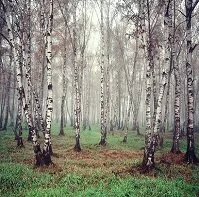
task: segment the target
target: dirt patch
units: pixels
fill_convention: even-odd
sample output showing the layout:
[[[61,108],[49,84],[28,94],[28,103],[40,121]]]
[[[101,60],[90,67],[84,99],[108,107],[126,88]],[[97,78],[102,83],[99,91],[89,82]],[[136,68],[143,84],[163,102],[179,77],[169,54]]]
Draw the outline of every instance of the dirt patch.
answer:
[[[183,164],[184,154],[182,153],[174,154],[176,153],[169,152],[165,154],[163,154],[160,158],[160,163],[164,163],[169,165],[172,164]]]
[[[117,151],[113,150],[115,151],[102,151],[98,152],[102,155],[101,156],[108,158],[117,159],[125,159],[123,158],[130,159],[134,159],[141,158],[143,153],[139,152],[127,152]]]
[[[67,157],[71,159],[88,159],[92,158],[92,152],[85,150],[78,152],[77,152],[72,149],[68,149],[65,154],[65,157]]]

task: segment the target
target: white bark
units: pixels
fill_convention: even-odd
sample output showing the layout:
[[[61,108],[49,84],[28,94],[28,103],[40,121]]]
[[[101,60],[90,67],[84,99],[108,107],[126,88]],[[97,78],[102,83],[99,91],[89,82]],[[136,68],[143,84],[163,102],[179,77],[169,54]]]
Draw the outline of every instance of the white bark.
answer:
[[[193,130],[194,124],[194,97],[193,80],[193,76],[192,57],[192,49],[193,51],[192,44],[192,31],[191,26],[192,26],[191,22],[193,9],[193,1],[191,0],[187,0],[185,1],[186,15],[186,40],[187,44],[186,65],[187,85],[187,100],[188,104],[187,106],[188,108],[187,113],[188,111],[187,130],[187,151],[185,157],[185,161],[189,163],[195,163],[197,160],[195,153],[194,136]]]
[[[74,116],[75,122],[75,127],[76,143],[74,149],[77,151],[81,151],[80,143],[79,138],[80,140],[80,116],[81,110],[80,95],[79,78],[79,68],[77,62],[77,35],[76,20],[77,2],[74,2],[73,21],[74,19],[73,36],[73,58],[74,74],[74,78],[75,96],[75,118]]]
[[[100,10],[101,14],[101,24],[100,28],[101,32],[101,61],[100,65],[101,75],[101,90],[100,94],[101,100],[100,98],[101,108],[101,139],[99,144],[101,145],[105,145],[106,143],[106,125],[105,108],[104,110],[105,105],[104,90],[104,65],[105,57],[104,59],[105,53],[104,55],[105,47],[104,33],[103,10],[103,0],[101,0],[101,6]]]
[[[46,164],[52,163],[49,155],[52,154],[51,139],[51,125],[52,119],[53,103],[52,78],[52,34],[53,16],[53,0],[50,0],[50,7],[48,19],[48,26],[46,34],[47,39],[46,44],[46,53],[47,71],[47,102],[46,121],[46,125],[45,138],[43,152],[46,157]]]
[[[31,121],[30,116],[28,109],[28,104],[27,106],[26,99],[24,89],[22,82],[22,75],[20,67],[19,58],[17,54],[16,43],[12,31],[12,29],[10,21],[10,17],[5,7],[4,7],[5,17],[8,29],[9,40],[12,45],[12,46],[14,61],[16,68],[17,81],[18,87],[18,91],[21,97],[22,101],[23,108],[27,124],[28,124],[28,127],[32,135],[32,139],[34,152],[36,157],[36,163],[37,165],[41,165],[41,161],[40,154],[41,156],[40,146],[39,142],[38,142],[36,133]],[[2,1],[4,5],[4,6],[6,5],[4,0]]]

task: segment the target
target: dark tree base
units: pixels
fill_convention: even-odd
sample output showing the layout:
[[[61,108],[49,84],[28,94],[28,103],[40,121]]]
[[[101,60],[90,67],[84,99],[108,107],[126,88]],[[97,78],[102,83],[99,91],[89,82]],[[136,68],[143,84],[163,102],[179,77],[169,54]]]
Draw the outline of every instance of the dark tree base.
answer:
[[[41,151],[40,145],[39,144],[36,146],[34,146],[35,157],[36,161],[35,165],[38,166],[43,166],[44,162],[43,159],[43,155]]]
[[[105,139],[101,139],[99,143],[99,145],[104,146],[106,146],[106,142]]]
[[[50,155],[53,155],[52,145],[50,143],[49,147],[49,151]]]
[[[140,133],[139,127],[136,128],[137,134],[138,136],[142,135]]]
[[[91,130],[91,126],[89,124],[89,132]]]
[[[45,152],[44,150],[43,155],[43,163],[48,166],[52,164],[53,163],[51,159],[51,155],[50,152]]]
[[[83,125],[82,130],[85,131],[86,129],[86,125]]]
[[[76,144],[74,148],[74,151],[78,152],[82,151],[81,150],[80,144]]]
[[[29,133],[27,140],[28,141],[32,141],[32,137]]]
[[[35,165],[38,166],[43,166],[44,163],[43,158],[43,154],[40,152],[36,154],[35,157],[36,161]]]
[[[63,130],[60,130],[59,136],[64,136],[65,135]]]
[[[15,135],[15,136],[14,140],[18,140],[18,135]]]
[[[76,136],[76,143],[74,149],[74,151],[79,152],[81,151],[80,142],[79,138],[80,140],[80,136]]]
[[[127,142],[127,136],[124,136],[124,138],[122,142],[125,143]]]
[[[26,147],[24,146],[22,138],[19,138],[18,136],[17,143],[17,147],[22,148]]]
[[[187,152],[184,157],[184,162],[188,164],[199,164],[199,159],[196,157],[195,152],[194,150]]]
[[[148,173],[153,171],[155,167],[155,164],[154,163],[150,165],[147,165],[146,161],[143,161],[143,162],[140,168],[143,174],[144,173]]]
[[[145,173],[149,173],[153,171],[155,169],[155,165],[151,165],[153,166],[141,166],[141,172],[145,174]]]
[[[178,149],[180,148],[175,148],[175,146],[173,144],[171,151],[171,152],[175,154],[178,154],[183,153]]]
[[[155,166],[154,160],[154,156],[155,155],[151,156],[151,161],[149,164],[149,159],[148,154],[147,156],[144,152],[144,157],[141,165],[140,168],[143,173],[148,173],[154,170]]]
[[[22,136],[17,136],[17,147],[22,148],[24,147]]]

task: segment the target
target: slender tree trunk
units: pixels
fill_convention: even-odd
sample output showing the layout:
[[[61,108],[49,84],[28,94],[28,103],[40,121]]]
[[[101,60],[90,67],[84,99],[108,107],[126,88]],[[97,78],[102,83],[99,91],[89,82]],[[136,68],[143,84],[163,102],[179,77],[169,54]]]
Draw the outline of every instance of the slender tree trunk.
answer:
[[[174,1],[174,21],[173,30],[172,51],[172,58],[174,71],[175,79],[175,92],[174,109],[174,126],[173,139],[173,143],[172,147],[171,152],[176,153],[180,153],[179,147],[180,129],[180,98],[181,92],[180,87],[181,83],[180,78],[180,74],[178,62],[176,60],[176,49],[175,44],[176,46],[175,35],[175,0]]]
[[[10,94],[11,90],[10,92],[11,87],[10,89],[11,81],[11,74],[12,58],[12,54],[9,55],[10,59],[9,68],[10,66],[8,76],[7,86],[7,89],[6,94],[7,94],[6,109],[5,119],[4,121],[3,130],[6,130],[7,129],[8,119],[10,108]]]
[[[16,123],[16,127],[18,131],[17,144],[17,146],[21,148],[24,147],[22,135],[22,100],[21,95],[19,95],[18,102],[18,111]]]
[[[52,115],[53,107],[53,94],[52,87],[53,89],[52,80],[52,35],[53,17],[53,0],[50,0],[50,6],[48,22],[48,26],[46,34],[47,35],[46,52],[47,70],[47,102],[46,121],[46,125],[44,145],[43,151],[44,161],[45,164],[48,165],[52,163],[51,156],[53,152],[52,153],[51,134]]]
[[[36,165],[42,165],[43,163],[42,159],[42,155],[40,147],[40,144],[38,143],[37,136],[31,121],[30,116],[27,105],[26,100],[24,88],[22,84],[22,75],[19,61],[19,57],[17,55],[16,45],[13,34],[12,35],[12,30],[10,22],[10,18],[8,13],[5,7],[5,1],[3,0],[3,8],[5,15],[5,19],[7,24],[9,36],[9,40],[13,47],[12,46],[13,52],[14,62],[16,66],[16,71],[18,87],[18,91],[21,98],[24,112],[28,126],[28,127],[31,132],[32,136],[33,148],[35,155],[36,161]]]
[[[79,80],[79,68],[77,62],[77,35],[76,20],[77,2],[74,2],[74,8],[73,17],[74,21],[73,38],[73,61],[74,71],[75,95],[75,112],[74,116],[75,122],[75,137],[76,141],[74,149],[76,151],[81,151],[80,142],[80,114],[81,110],[80,95]]]
[[[196,157],[195,153],[194,134],[193,125],[194,127],[194,95],[193,76],[192,57],[192,53],[193,49],[192,44],[192,31],[191,26],[192,26],[191,22],[193,9],[194,9],[192,0],[185,0],[186,18],[186,34],[187,50],[186,65],[187,85],[187,99],[188,105],[187,103],[188,108],[188,112],[187,129],[187,151],[184,158],[185,162],[190,163],[194,163],[198,162],[198,159]]]
[[[63,77],[62,75],[63,87],[62,99],[61,104],[61,116],[60,127],[60,131],[59,135],[64,135],[64,116],[65,106],[66,90],[67,87],[65,86],[67,86],[66,81],[66,69],[67,53],[66,55],[67,51],[66,41],[67,37],[67,30],[66,28],[67,24],[65,24],[65,30],[64,45],[64,55],[63,60],[64,58],[63,69]]]
[[[165,90],[165,87],[167,83],[168,77],[168,72],[163,72],[162,77],[162,83],[160,87],[158,100],[157,103],[156,115],[154,127],[154,133],[153,131],[154,138],[157,138],[158,137],[161,123],[162,116],[161,118],[162,112],[162,102]],[[154,146],[158,145],[155,143],[154,143],[153,142]],[[157,142],[158,140],[159,139],[154,140]],[[155,151],[155,147],[154,148]]]
[[[101,46],[101,61],[100,65],[101,71],[101,102],[100,100],[101,106],[101,139],[99,143],[99,145],[105,146],[106,144],[106,134],[107,136],[106,126],[105,109],[105,105],[104,88],[104,56],[105,56],[104,51],[105,47],[104,32],[103,15],[103,0],[101,0],[101,6],[100,10],[101,14]]]
[[[147,9],[148,29],[148,41],[149,43],[147,49],[148,63],[146,71],[146,102],[145,100],[146,106],[146,125],[145,144],[144,156],[143,158],[142,167],[145,172],[150,171],[154,168],[154,156],[155,148],[154,144],[156,143],[156,139],[153,137],[155,137],[152,132],[152,122],[151,111],[151,107],[150,102],[151,104],[152,82],[151,84],[152,76],[152,70],[154,62],[153,57],[154,59],[152,52],[152,45],[151,34],[150,19],[149,0],[147,0]],[[144,36],[145,34],[145,17],[144,19],[145,0],[142,0],[141,6],[142,12],[141,18],[142,20],[142,24],[141,24],[143,31]],[[146,46],[144,40],[144,47]]]
[[[16,79],[15,81],[16,71],[14,66],[13,70],[14,76],[13,77],[14,83],[13,81],[13,86],[12,99],[12,103],[10,109],[9,107],[10,119],[10,125],[9,126],[13,127],[14,125],[14,121],[15,107],[15,99],[16,85]]]

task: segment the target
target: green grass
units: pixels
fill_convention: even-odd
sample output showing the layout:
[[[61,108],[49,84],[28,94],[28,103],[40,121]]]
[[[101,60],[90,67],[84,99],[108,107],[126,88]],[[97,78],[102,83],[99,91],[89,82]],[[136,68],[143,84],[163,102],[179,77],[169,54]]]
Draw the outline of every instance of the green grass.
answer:
[[[129,132],[127,143],[122,143],[123,137],[122,131],[115,132],[114,135],[110,134],[107,138],[107,147],[101,147],[98,145],[100,137],[99,128],[93,126],[91,131],[87,130],[81,132],[81,142],[82,152],[78,153],[73,151],[74,143],[75,142],[73,129],[68,126],[65,129],[65,136],[58,136],[59,132],[59,125],[53,125],[52,131],[53,149],[55,156],[51,157],[56,166],[34,168],[34,156],[32,148],[32,144],[26,141],[27,135],[27,130],[23,133],[25,148],[20,149],[16,147],[16,143],[13,133],[10,131],[0,131],[0,196],[11,197],[19,196],[38,197],[81,196],[112,197],[151,196],[155,197],[170,196],[180,197],[187,196],[199,196],[199,166],[180,164],[181,165],[174,164],[170,165],[162,164],[157,164],[156,173],[149,176],[140,175],[139,173],[130,174],[124,169],[131,169],[132,166],[138,166],[142,160],[143,150],[140,149],[144,146],[144,135],[137,136],[135,132]],[[164,145],[164,149],[159,150],[156,154],[156,158],[167,152],[171,149],[171,135],[167,133]],[[180,150],[186,152],[186,139],[180,141]],[[196,136],[196,151],[199,152],[198,136]],[[43,138],[39,138],[40,144],[43,145]],[[119,175],[114,171],[123,172]]]

